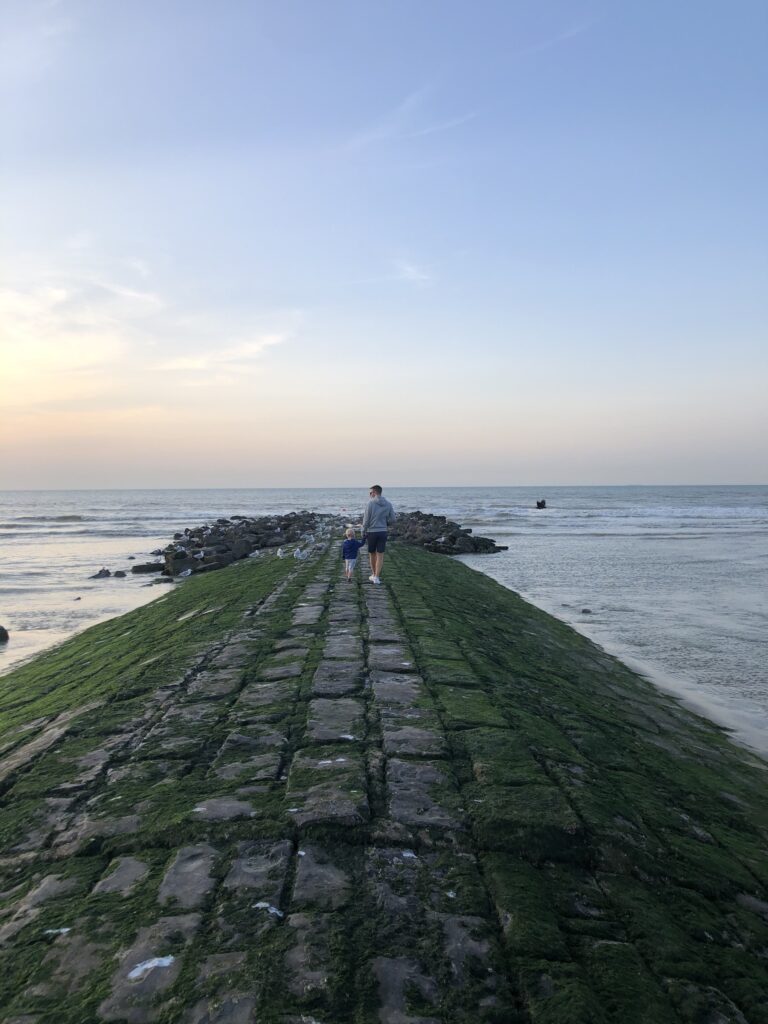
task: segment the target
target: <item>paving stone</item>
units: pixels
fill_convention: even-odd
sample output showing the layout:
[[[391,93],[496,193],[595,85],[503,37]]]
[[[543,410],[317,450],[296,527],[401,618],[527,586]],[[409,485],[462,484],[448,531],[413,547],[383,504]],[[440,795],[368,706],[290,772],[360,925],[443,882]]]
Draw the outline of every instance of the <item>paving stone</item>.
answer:
[[[434,979],[422,973],[417,962],[413,959],[405,957],[376,957],[371,964],[378,986],[380,1008],[378,1018],[381,1024],[444,1024],[440,1019],[434,1017],[414,1016],[407,1012],[408,1006],[408,992],[414,988],[426,1003],[437,1004],[439,996],[439,987]]]
[[[95,885],[92,891],[94,895],[113,893],[119,893],[124,896],[130,894],[133,890],[148,874],[149,869],[146,863],[133,857],[123,857],[111,862],[104,877]]]
[[[0,945],[5,944],[39,915],[41,906],[49,901],[54,900],[72,891],[77,888],[77,880],[64,878],[59,875],[47,875],[12,907],[13,915],[10,920],[0,926]]]
[[[190,812],[195,819],[216,821],[256,816],[252,804],[229,797],[213,797],[199,802]]]
[[[24,996],[36,1001],[40,997],[61,1003],[65,998],[71,996],[82,989],[96,971],[100,970],[109,954],[108,946],[90,940],[85,936],[69,932],[61,934],[53,940],[53,945],[43,959],[38,972],[33,977],[41,978],[26,989]]]
[[[260,678],[266,680],[281,680],[294,679],[299,677],[303,670],[304,661],[303,660],[296,660],[260,669],[259,674]]]
[[[443,757],[446,752],[446,746],[443,734],[435,729],[429,729],[417,726],[399,723],[395,724],[382,722],[382,731],[383,747],[388,756],[402,756]]]
[[[309,707],[306,734],[309,740],[319,743],[325,743],[343,740],[349,741],[362,739],[365,731],[364,706],[361,701],[347,698],[326,699],[320,698],[311,700]]]
[[[347,904],[349,898],[351,881],[347,872],[335,865],[327,850],[315,844],[305,843],[300,846],[297,857],[295,878],[291,904],[292,909],[299,910],[309,909],[324,910],[336,910]]]
[[[255,1020],[256,1000],[253,996],[242,993],[233,992],[220,996],[203,999],[197,1002],[183,1018],[183,1024],[252,1024]]]
[[[239,714],[277,705],[292,700],[295,693],[295,685],[287,682],[274,681],[263,683],[250,683],[241,692],[232,709],[232,714]]]
[[[414,705],[418,701],[424,701],[428,699],[426,689],[420,676],[413,674],[394,672],[375,671],[370,673],[370,681],[376,703],[383,705],[393,705],[406,707]]]
[[[241,669],[228,669],[208,670],[200,673],[189,683],[188,692],[191,696],[216,699],[228,696],[237,691],[241,685],[243,673]]]
[[[211,872],[217,856],[217,851],[207,844],[201,844],[181,848],[168,869],[161,883],[158,894],[158,901],[161,905],[176,902],[182,908],[188,910],[198,907],[213,887],[214,883]]]
[[[308,655],[310,649],[309,642],[298,638],[289,637],[275,642],[273,650],[276,652],[286,652],[302,658]]]
[[[384,671],[405,673],[417,671],[413,654],[407,646],[395,644],[384,644],[382,645],[370,645],[368,656],[368,664],[371,671]]]
[[[292,913],[286,920],[287,927],[293,934],[293,942],[285,956],[288,992],[299,1001],[307,1001],[314,1004],[329,991],[332,971],[331,941],[333,933],[333,919],[331,915],[312,915],[304,913]]]
[[[181,942],[186,948],[198,930],[201,920],[200,914],[161,917],[155,924],[140,929],[132,945],[121,957],[121,963],[111,980],[111,994],[98,1006],[98,1015],[102,1020],[126,1022],[130,1024],[145,1024],[158,1019],[162,1012],[161,998],[171,987],[179,975],[182,965]]]
[[[230,780],[235,778],[243,784],[250,782],[269,781],[275,779],[278,773],[281,757],[280,751],[276,750],[268,753],[262,754],[242,760],[234,760],[218,764],[213,768],[213,772],[218,778]],[[234,751],[230,748],[223,756],[231,755]]]
[[[260,841],[244,841],[237,844],[237,855],[223,883],[225,888],[239,892],[246,891],[248,896],[276,907],[279,903],[292,851],[292,843],[286,839],[278,842]]]
[[[318,604],[316,605],[296,606],[293,613],[292,619],[293,625],[312,625],[318,623],[324,611],[323,605]]]
[[[364,765],[360,756],[338,747],[331,750],[301,751],[293,758],[288,781],[288,812],[299,827],[320,823],[355,826],[368,821],[369,813]]]
[[[402,644],[406,642],[407,638],[404,632],[393,623],[383,622],[373,620],[369,620],[368,631],[368,638],[371,643]]]
[[[339,607],[329,612],[328,621],[331,626],[338,626],[346,624],[357,624],[360,620],[360,615],[359,610],[355,607]]]
[[[253,650],[252,645],[241,641],[233,641],[226,644],[219,653],[212,658],[210,664],[216,668],[240,668],[246,665],[252,656]]]
[[[363,663],[362,658],[348,661],[329,661],[321,662],[313,676],[312,685],[312,693],[317,696],[324,696],[328,697],[339,696],[357,691],[361,688],[363,676]]]
[[[271,723],[250,722],[247,720],[241,723],[240,731],[230,733],[221,748],[220,757],[226,752],[233,752],[235,756],[242,757],[244,752],[262,750],[278,749],[284,746],[287,741],[286,735]]]
[[[323,650],[323,659],[356,659],[362,657],[362,642],[360,638],[355,636],[335,636],[327,638]]]
[[[247,954],[243,951],[228,952],[208,955],[201,965],[198,977],[198,981],[204,981],[234,972],[246,962]]]
[[[91,840],[97,837],[110,837],[136,834],[141,828],[141,819],[139,815],[129,815],[118,818],[92,818],[85,814],[80,816],[73,822],[72,826],[54,839],[54,846],[60,855],[71,855]]]
[[[389,759],[387,763],[386,781],[391,814],[394,820],[407,825],[459,829],[461,825],[456,816],[438,801],[436,794],[438,787],[447,787],[447,780],[441,768],[434,764]]]

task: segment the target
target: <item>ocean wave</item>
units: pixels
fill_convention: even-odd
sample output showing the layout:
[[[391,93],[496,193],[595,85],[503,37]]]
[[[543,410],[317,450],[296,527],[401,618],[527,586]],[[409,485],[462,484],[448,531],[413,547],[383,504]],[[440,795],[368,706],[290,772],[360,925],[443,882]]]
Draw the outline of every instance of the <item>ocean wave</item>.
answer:
[[[19,516],[17,521],[21,522],[25,521],[46,523],[53,522],[60,522],[62,523],[88,521],[86,516],[74,514],[51,516]]]

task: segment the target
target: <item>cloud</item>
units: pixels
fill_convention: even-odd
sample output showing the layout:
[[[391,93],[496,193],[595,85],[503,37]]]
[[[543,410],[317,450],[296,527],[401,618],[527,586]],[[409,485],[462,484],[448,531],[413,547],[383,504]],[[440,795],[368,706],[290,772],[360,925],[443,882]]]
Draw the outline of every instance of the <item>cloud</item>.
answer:
[[[560,33],[548,39],[524,47],[512,54],[513,57],[519,57],[544,51],[557,46],[565,42],[582,34],[591,28],[597,22],[593,20],[575,28]]]
[[[155,365],[154,369],[165,372],[171,371],[175,372],[182,371],[201,373],[209,373],[218,371],[245,372],[251,370],[267,348],[282,344],[290,338],[290,332],[264,334],[256,338],[229,345],[222,348],[181,356],[163,361]]]
[[[428,269],[405,259],[395,259],[393,263],[395,279],[419,286],[425,286],[434,282],[436,279],[433,273]]]
[[[429,85],[412,92],[391,109],[345,143],[348,150],[358,151],[373,145],[394,140],[412,139],[448,131],[476,118],[478,112],[471,112],[441,120],[429,120],[424,109],[433,89]]]

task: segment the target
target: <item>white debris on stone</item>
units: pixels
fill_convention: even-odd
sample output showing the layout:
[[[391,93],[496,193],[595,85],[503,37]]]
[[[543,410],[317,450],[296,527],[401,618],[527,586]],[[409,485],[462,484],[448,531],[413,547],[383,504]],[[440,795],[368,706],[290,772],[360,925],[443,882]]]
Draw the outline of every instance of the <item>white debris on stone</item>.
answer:
[[[404,850],[402,853],[402,857],[406,859],[416,859],[417,856],[416,853],[410,850]]]
[[[284,913],[277,908],[264,901],[259,901],[253,905],[255,909],[266,909],[268,913],[279,918],[284,918]]]
[[[168,956],[152,958],[137,965],[128,973],[128,980],[141,980],[153,969],[161,967],[165,968],[171,966],[175,961],[175,957],[171,955]]]
[[[43,934],[48,935],[60,935],[69,933],[72,930],[71,927],[61,927],[63,928],[46,929]]]

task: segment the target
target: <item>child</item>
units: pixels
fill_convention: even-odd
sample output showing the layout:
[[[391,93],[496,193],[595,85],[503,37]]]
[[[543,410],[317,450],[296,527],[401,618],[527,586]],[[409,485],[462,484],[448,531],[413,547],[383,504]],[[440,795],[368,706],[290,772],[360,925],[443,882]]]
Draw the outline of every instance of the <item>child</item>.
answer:
[[[363,546],[363,542],[355,539],[355,530],[349,527],[345,532],[346,539],[343,543],[342,548],[342,556],[345,561],[345,575],[348,582],[352,582],[352,576],[355,566],[359,549]]]

